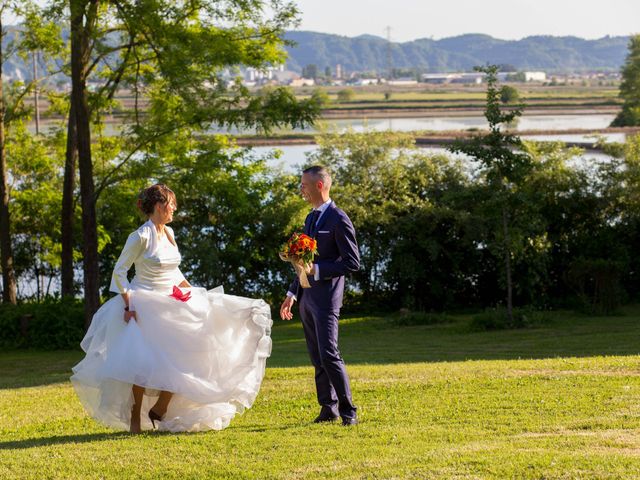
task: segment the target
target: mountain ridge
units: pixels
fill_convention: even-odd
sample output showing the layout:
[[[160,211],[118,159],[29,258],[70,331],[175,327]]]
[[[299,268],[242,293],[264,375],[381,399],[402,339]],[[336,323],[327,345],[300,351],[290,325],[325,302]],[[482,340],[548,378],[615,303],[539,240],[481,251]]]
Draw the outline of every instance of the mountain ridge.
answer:
[[[563,73],[597,71],[608,72],[619,71],[626,58],[630,36],[607,36],[593,40],[572,36],[535,35],[516,40],[504,40],[480,33],[469,33],[436,40],[426,37],[404,42],[391,42],[391,64],[392,68],[413,69],[428,72],[470,71],[475,66],[489,63],[513,65],[517,70],[542,70],[552,73]],[[307,31],[290,31],[285,34],[286,39],[294,42],[293,46],[286,46],[288,54],[287,69],[300,72],[305,65],[315,64],[320,69],[330,66],[333,71],[338,63],[346,72],[377,72],[381,74],[388,71],[387,58],[389,45],[386,39],[368,34],[351,37],[327,33]]]

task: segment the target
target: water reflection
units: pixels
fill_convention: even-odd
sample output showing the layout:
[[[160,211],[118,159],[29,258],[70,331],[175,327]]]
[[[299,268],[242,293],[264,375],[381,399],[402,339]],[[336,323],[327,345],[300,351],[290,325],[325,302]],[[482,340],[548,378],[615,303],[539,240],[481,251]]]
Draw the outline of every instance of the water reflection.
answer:
[[[418,130],[437,131],[444,131],[478,129],[484,129],[488,127],[486,120],[483,116],[463,116],[459,117],[433,117],[411,118],[370,118],[334,119],[321,121],[316,126],[304,129],[283,130],[279,133],[296,132],[315,133],[324,128],[331,130],[343,131],[350,128],[357,132],[368,130],[383,131],[387,130],[402,131],[414,131]],[[532,130],[599,129],[608,127],[614,118],[615,114],[595,114],[579,115],[575,114],[563,115],[525,115],[520,118],[516,127],[517,131]],[[230,130],[213,128],[212,132],[226,131],[233,134],[252,134],[256,131],[234,129]]]
[[[315,145],[282,145],[280,146],[260,146],[252,147],[254,153],[261,156],[269,154],[274,150],[279,150],[280,154],[280,158],[271,160],[268,162],[271,167],[282,167],[285,172],[290,173],[298,173],[302,165],[306,163],[308,154],[316,151],[318,147]],[[575,157],[571,163],[575,166],[587,169],[594,168],[597,164],[610,161],[611,157],[599,151],[587,150],[580,155]],[[426,147],[421,150],[428,154],[446,154],[460,159],[464,162],[470,162],[469,158],[463,155],[454,155],[442,147]]]

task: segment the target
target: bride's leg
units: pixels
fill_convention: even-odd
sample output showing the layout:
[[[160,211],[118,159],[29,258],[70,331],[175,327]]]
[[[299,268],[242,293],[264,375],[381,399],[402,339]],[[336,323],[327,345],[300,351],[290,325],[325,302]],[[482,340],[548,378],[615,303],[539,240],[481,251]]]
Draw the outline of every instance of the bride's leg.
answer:
[[[131,414],[130,431],[132,433],[141,433],[140,419],[142,402],[143,398],[144,391],[144,387],[133,385],[132,390],[134,401]]]
[[[172,397],[174,393],[167,391],[161,391],[158,399],[152,408],[155,413],[161,417],[163,417],[167,410]]]

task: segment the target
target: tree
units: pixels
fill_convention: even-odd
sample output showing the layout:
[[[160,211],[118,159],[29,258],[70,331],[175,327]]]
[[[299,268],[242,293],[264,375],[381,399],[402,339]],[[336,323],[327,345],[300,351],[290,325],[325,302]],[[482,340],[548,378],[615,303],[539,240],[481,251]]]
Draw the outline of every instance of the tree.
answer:
[[[297,11],[293,5],[275,0],[250,2],[202,0],[189,2],[114,0],[69,0],[72,86],[68,134],[67,168],[71,170],[77,149],[82,211],[84,289],[87,325],[99,305],[98,228],[95,209],[97,198],[108,185],[119,180],[122,167],[140,149],[182,128],[189,127],[204,129],[210,124],[267,130],[280,125],[300,126],[312,121],[317,114],[317,105],[311,101],[297,102],[290,90],[277,88],[255,97],[239,82],[228,87],[219,74],[226,66],[243,65],[259,68],[284,61],[283,38],[285,29],[296,21]],[[106,171],[100,185],[95,184],[92,150],[92,124],[112,106],[115,92],[124,85],[134,93],[135,103],[128,127],[123,130],[124,150],[114,162],[111,174]],[[150,109],[164,108],[174,116],[163,116],[163,123],[154,122],[160,118],[154,114],[144,119],[140,111],[140,101],[145,96]],[[53,0],[51,12],[65,21],[66,1]],[[90,79],[100,80],[98,91],[89,93],[87,86]]]
[[[513,82],[522,82],[522,83],[526,82],[526,76],[525,72],[517,72],[515,73],[507,74],[506,79],[506,81]]]
[[[508,85],[503,85],[500,90],[500,99],[502,103],[506,104],[510,104],[515,103],[519,101],[520,97],[519,93],[517,89],[513,87]]]
[[[486,202],[486,212],[494,222],[493,241],[497,248],[496,252],[502,257],[503,261],[508,321],[513,324],[513,294],[512,261],[514,246],[513,211],[518,200],[518,189],[532,169],[531,157],[522,151],[522,143],[519,137],[501,130],[501,125],[507,125],[522,114],[522,110],[518,107],[506,113],[500,108],[500,90],[497,85],[498,66],[491,65],[484,67],[476,67],[476,71],[485,72],[487,79],[487,89],[485,114],[490,130],[489,134],[476,136],[467,142],[458,142],[450,147],[451,151],[465,154],[480,162],[491,195]]]
[[[5,36],[5,31],[2,22],[2,18],[7,7],[7,3],[3,2],[0,5],[0,259],[1,257],[0,267],[2,271],[3,287],[2,297],[4,302],[16,304],[17,300],[16,293],[16,281],[13,262],[13,255],[11,241],[11,224],[9,208],[9,199],[7,171],[8,169],[5,144],[5,130],[6,110],[5,97],[1,67],[4,63],[3,41]]]
[[[319,70],[316,64],[310,64],[305,66],[304,66],[302,70],[302,76],[303,78],[314,79],[314,80],[318,77],[319,73]]]
[[[622,110],[616,117],[610,126],[636,126],[640,125],[640,34],[631,37],[629,44],[629,52],[622,70],[622,80],[619,93],[620,97],[624,99]]]
[[[27,123],[32,119],[27,118],[12,123],[10,136],[7,142],[7,154],[11,160],[10,165],[10,175],[13,180],[11,187],[12,231],[16,273],[25,287],[20,293],[22,297],[29,296],[40,301],[52,293],[52,287],[59,275],[60,257],[60,237],[59,224],[61,197],[64,138],[57,132],[52,135],[32,135],[27,128]],[[27,287],[36,287],[30,293]]]
[[[315,88],[312,93],[311,97],[314,102],[321,108],[327,106],[330,102],[330,98],[326,90],[322,88]]]
[[[28,112],[23,99],[35,88],[37,79],[33,79],[25,85],[20,82],[15,82],[5,89],[4,81],[0,79],[0,267],[2,271],[3,285],[2,297],[4,302],[15,304],[17,300],[17,292],[11,234],[12,230],[10,210],[9,211],[8,166],[6,151],[7,134],[11,124],[25,116]],[[58,49],[60,43],[55,41],[57,32],[55,27],[50,24],[45,25],[37,12],[36,5],[29,1],[17,2],[1,0],[0,5],[0,77],[6,60],[13,55],[42,49],[49,53],[55,53]],[[20,16],[25,20],[21,31],[16,35],[17,39],[5,48],[4,41],[6,32],[3,26],[2,19],[5,12],[11,12]]]
[[[383,289],[384,273],[395,233],[390,227],[396,222],[397,216],[420,203],[419,199],[408,196],[407,187],[408,165],[415,154],[412,137],[408,134],[387,132],[370,132],[363,134],[349,132],[322,135],[316,138],[319,148],[308,157],[307,164],[324,164],[332,171],[335,186],[332,190],[332,196],[349,214],[357,231],[361,254],[361,270],[354,274],[365,296],[379,295]]]
[[[337,92],[337,98],[338,102],[343,103],[351,101],[355,97],[355,93],[353,89],[347,88],[348,89],[343,89]]]

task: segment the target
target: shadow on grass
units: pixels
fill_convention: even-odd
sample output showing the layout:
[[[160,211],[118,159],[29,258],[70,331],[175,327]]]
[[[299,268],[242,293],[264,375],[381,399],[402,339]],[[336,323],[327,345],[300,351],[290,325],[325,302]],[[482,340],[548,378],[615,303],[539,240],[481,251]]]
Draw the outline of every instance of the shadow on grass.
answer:
[[[479,332],[469,330],[470,316],[455,316],[453,323],[419,326],[397,326],[388,317],[380,316],[349,317],[340,321],[340,348],[347,365],[484,360],[535,359],[561,357],[580,357],[610,355],[638,355],[640,348],[640,306],[626,307],[623,316],[607,317],[589,317],[566,312],[552,312],[553,322],[540,328]],[[79,351],[45,352],[30,351],[0,352],[0,389],[28,387],[68,382],[72,366],[82,359],[83,353]],[[273,347],[272,354],[267,363],[267,367],[311,367],[300,320],[287,321],[275,320],[272,331]]]
[[[45,437],[34,438],[12,441],[0,442],[0,450],[16,450],[52,446],[66,444],[71,444],[86,443],[113,440],[125,437],[131,437],[132,434],[125,432],[109,432],[107,433],[84,434],[72,435],[65,435]]]

